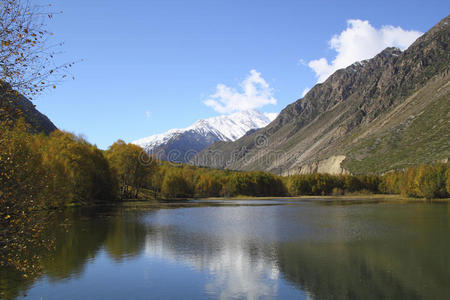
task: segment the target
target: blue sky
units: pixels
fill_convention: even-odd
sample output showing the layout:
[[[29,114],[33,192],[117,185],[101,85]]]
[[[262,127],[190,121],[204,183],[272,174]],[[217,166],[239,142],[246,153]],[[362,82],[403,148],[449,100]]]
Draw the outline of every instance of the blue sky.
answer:
[[[186,127],[197,120],[250,107],[266,112],[278,112],[286,106],[302,96],[303,91],[324,78],[336,68],[368,55],[380,47],[393,43],[401,46],[428,29],[449,13],[450,5],[448,1],[386,1],[353,3],[349,1],[212,1],[159,1],[53,0],[52,5],[63,13],[55,17],[48,26],[57,41],[64,41],[63,52],[57,59],[62,62],[74,60],[79,61],[71,70],[76,80],[66,80],[54,90],[46,91],[33,101],[39,110],[47,115],[61,129],[85,135],[88,140],[104,149],[121,137],[127,142],[178,127]],[[333,43],[329,41],[336,35]]]

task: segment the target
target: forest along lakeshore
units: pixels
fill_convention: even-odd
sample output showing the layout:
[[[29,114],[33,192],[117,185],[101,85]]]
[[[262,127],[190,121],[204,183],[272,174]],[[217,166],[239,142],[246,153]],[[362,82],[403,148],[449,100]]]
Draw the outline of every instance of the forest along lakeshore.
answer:
[[[252,112],[238,114],[242,119],[257,115],[264,126],[250,129],[237,137],[200,136],[193,128],[177,131],[190,146],[194,140],[202,140],[195,157],[199,161],[210,152],[223,153],[222,163],[236,156],[230,165],[197,164],[192,161],[175,162],[152,154],[148,144],[127,143],[121,138],[108,147],[100,148],[82,136],[58,128],[30,102],[45,90],[52,90],[63,79],[69,76],[72,63],[53,65],[56,52],[45,44],[51,34],[44,25],[55,13],[26,1],[0,0],[0,213],[0,299],[74,299],[175,298],[198,299],[222,298],[379,299],[450,299],[450,182],[449,143],[450,121],[449,48],[450,16],[446,17],[404,50],[387,48],[372,58],[335,72],[273,118]],[[336,172],[319,172],[324,163],[342,158]],[[257,160],[274,152],[284,154],[278,161]],[[158,146],[172,149],[181,144],[173,142]],[[207,120],[233,122],[231,116]],[[260,76],[253,69],[250,76]]]

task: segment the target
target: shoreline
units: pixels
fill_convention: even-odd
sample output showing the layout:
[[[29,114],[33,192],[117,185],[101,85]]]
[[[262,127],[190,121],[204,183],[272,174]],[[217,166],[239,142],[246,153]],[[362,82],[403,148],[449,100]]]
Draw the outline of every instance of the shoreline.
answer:
[[[413,198],[403,197],[399,195],[367,194],[369,195],[351,195],[329,196],[308,196],[286,197],[257,197],[247,196],[225,197],[191,198],[181,199],[170,199],[158,200],[152,199],[148,200],[140,199],[131,199],[116,203],[126,208],[137,208],[141,207],[158,208],[172,208],[191,207],[214,206],[228,206],[251,205],[292,205],[296,202],[307,202],[327,205],[372,204],[396,204],[419,203],[450,203],[450,198],[426,200],[425,198]],[[252,201],[268,201],[268,204],[260,203],[251,203]],[[245,204],[238,203],[238,201],[249,201],[250,203]],[[278,201],[280,203],[270,203],[271,200]]]

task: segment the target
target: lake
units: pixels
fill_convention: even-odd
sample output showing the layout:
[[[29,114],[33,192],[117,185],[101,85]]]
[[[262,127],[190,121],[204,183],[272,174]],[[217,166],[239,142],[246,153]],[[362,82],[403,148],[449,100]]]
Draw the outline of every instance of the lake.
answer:
[[[25,281],[10,276],[1,280],[7,299],[252,299],[450,299],[450,227],[448,203],[428,203],[416,202],[402,203],[384,202],[305,200],[280,200],[198,201],[169,205],[165,208],[128,204],[124,207],[105,209],[73,209],[55,215],[47,234],[55,239],[54,252],[44,258],[42,274]]]

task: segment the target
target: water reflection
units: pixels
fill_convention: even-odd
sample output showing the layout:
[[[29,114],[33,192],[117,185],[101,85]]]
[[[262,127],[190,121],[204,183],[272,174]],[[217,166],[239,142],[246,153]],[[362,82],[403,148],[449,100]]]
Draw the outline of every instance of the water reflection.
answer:
[[[279,272],[276,257],[276,248],[274,244],[268,244],[261,241],[248,239],[240,235],[227,239],[221,239],[217,235],[205,233],[198,234],[181,229],[168,226],[162,226],[155,232],[147,236],[145,251],[146,255],[152,258],[159,257],[173,263],[185,264],[199,271],[205,271],[212,275],[210,280],[206,283],[204,288],[206,293],[217,298],[225,299],[236,298],[256,299],[266,296],[276,297],[279,281]]]
[[[415,298],[445,299],[450,296],[450,227],[448,205],[407,204],[401,205],[389,204],[354,205],[350,206],[334,205],[325,206],[312,203],[300,202],[294,205],[219,207],[204,207],[135,211],[120,209],[96,211],[90,210],[74,210],[59,214],[47,228],[46,234],[57,242],[55,249],[42,257],[43,276],[25,279],[0,269],[0,287],[4,299],[23,298],[25,293],[31,298],[58,299],[58,291],[65,291],[64,298],[74,299],[107,297],[111,299],[122,299],[130,296],[131,290],[134,298],[184,297],[229,299],[286,298],[344,299]]]

